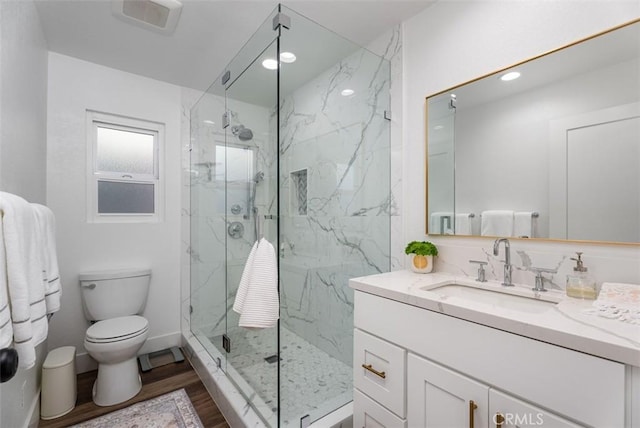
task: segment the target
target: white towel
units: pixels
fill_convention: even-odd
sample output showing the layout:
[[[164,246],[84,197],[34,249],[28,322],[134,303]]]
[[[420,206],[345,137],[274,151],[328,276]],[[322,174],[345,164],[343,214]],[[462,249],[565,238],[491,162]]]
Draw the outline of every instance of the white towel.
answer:
[[[617,283],[603,283],[597,299],[593,303],[593,308],[585,311],[586,313],[612,319],[616,319],[623,322],[634,324],[640,324],[640,285],[635,284]]]
[[[273,245],[263,237],[254,247],[248,259],[243,272],[243,278],[247,275],[246,292],[241,293],[239,288],[233,310],[241,314],[238,326],[250,328],[269,328],[275,325],[279,317],[279,299],[277,285],[278,281],[276,253]],[[243,279],[240,284],[242,287]]]
[[[514,231],[513,236],[517,237],[526,238],[530,238],[534,237],[534,221],[533,212],[514,212]]]
[[[455,235],[472,235],[472,218],[470,217],[470,213],[455,213]]]
[[[431,234],[453,234],[453,225],[452,220],[454,217],[454,212],[433,212],[430,217],[431,217],[429,232]]]
[[[26,369],[32,367],[35,362],[35,347],[47,338],[48,326],[42,274],[42,264],[37,235],[38,231],[35,212],[31,204],[19,197],[5,192],[0,192],[0,210],[3,214],[3,220],[2,224],[6,263],[8,292],[11,310],[14,346],[19,356],[19,367]]]
[[[237,313],[241,314],[245,303],[247,294],[249,289],[249,285],[251,277],[253,270],[253,265],[256,251],[259,245],[259,241],[256,241],[253,246],[246,261],[236,295],[233,307],[233,310]]]
[[[508,210],[489,210],[482,212],[481,229],[481,236],[513,237],[514,211]]]
[[[55,225],[55,217],[52,211],[48,207],[35,203],[31,205],[34,207],[40,232],[39,234],[41,245],[41,256],[43,264],[43,283],[45,291],[45,301],[47,314],[51,314],[60,310],[61,287],[56,248]]]

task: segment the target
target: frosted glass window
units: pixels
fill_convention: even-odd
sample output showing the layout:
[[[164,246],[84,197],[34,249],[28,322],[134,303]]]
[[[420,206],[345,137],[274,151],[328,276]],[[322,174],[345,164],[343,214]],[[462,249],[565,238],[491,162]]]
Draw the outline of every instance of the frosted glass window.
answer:
[[[154,184],[122,182],[98,181],[98,212],[101,214],[154,214]]]
[[[154,174],[154,135],[143,133],[103,127],[97,126],[97,150],[96,157],[98,171],[108,171],[135,174]]]
[[[89,163],[88,176],[91,183],[87,186],[88,218],[89,222],[158,222],[161,218],[161,209],[163,205],[162,178],[162,159],[164,136],[164,125],[160,123],[97,112],[88,111],[88,144],[87,159]]]

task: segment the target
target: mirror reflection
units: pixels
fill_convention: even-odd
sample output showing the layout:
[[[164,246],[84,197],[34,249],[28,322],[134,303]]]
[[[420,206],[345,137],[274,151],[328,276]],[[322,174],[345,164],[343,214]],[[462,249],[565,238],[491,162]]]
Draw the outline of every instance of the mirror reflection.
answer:
[[[640,237],[640,20],[427,98],[428,189],[427,228],[429,234],[472,235],[639,243]]]

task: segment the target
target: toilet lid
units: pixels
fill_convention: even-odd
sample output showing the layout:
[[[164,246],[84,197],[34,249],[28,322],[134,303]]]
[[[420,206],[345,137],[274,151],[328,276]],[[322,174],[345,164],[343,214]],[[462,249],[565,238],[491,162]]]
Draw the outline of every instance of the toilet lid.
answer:
[[[148,320],[140,316],[126,316],[100,321],[96,323],[87,329],[86,336],[86,340],[93,342],[105,342],[125,340],[143,333],[148,329]]]

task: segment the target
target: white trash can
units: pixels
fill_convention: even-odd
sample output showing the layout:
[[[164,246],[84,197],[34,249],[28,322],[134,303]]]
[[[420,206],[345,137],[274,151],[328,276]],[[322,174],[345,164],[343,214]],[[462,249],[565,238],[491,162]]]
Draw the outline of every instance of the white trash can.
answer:
[[[44,362],[42,370],[41,405],[41,419],[47,420],[56,418],[64,415],[70,412],[75,407],[77,396],[75,362],[75,346],[64,346],[53,350],[49,352]]]

